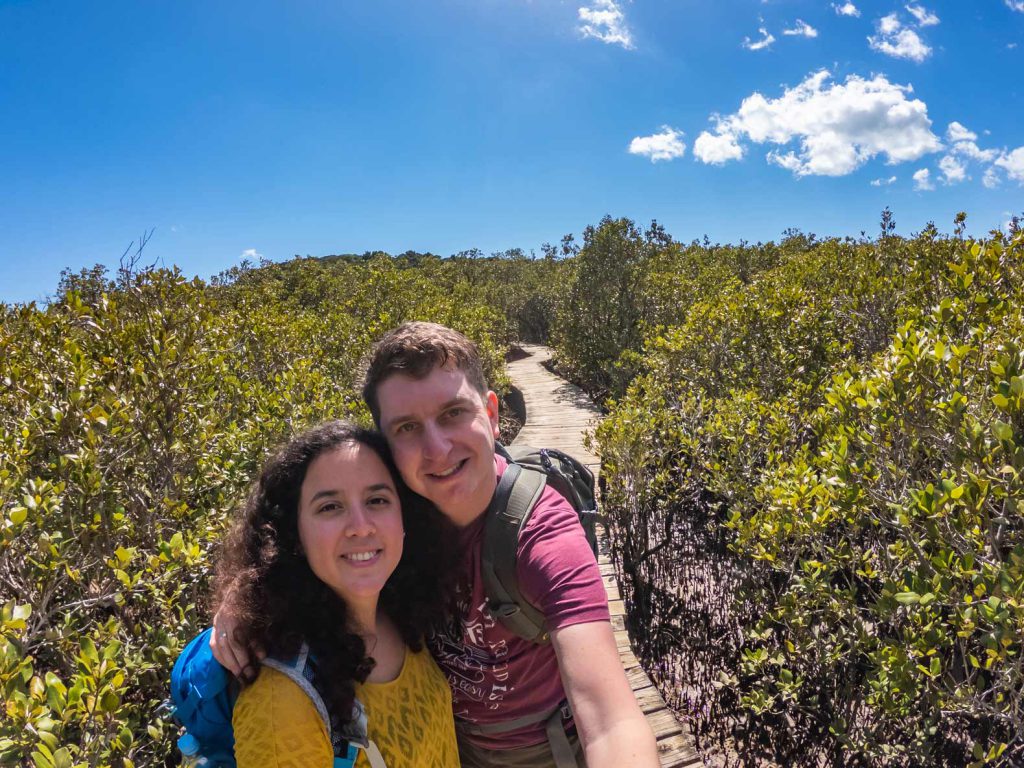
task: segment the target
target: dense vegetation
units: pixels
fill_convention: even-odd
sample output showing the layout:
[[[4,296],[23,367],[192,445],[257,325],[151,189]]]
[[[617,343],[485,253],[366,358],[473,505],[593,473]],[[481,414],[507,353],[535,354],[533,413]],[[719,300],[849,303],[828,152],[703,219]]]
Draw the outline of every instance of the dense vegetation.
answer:
[[[741,764],[958,766],[1024,760],[1024,681],[1020,662],[1024,632],[1024,487],[1024,237],[969,243],[928,230],[911,241],[892,236],[887,226],[876,242],[793,240],[777,248],[748,249],[749,272],[691,279],[691,304],[675,324],[645,325],[640,373],[611,405],[611,415],[598,431],[616,556],[624,570],[634,632],[677,708],[686,713],[705,746],[722,745]],[[624,358],[572,358],[577,370],[616,371]]]
[[[171,754],[175,735],[156,709],[166,695],[170,664],[186,640],[208,620],[206,600],[212,555],[229,513],[241,498],[266,450],[290,431],[333,415],[366,416],[354,384],[359,360],[379,333],[405,319],[430,318],[462,329],[482,345],[490,376],[501,382],[505,317],[475,300],[470,289],[450,290],[417,271],[400,271],[386,259],[338,270],[310,261],[234,273],[213,288],[165,270],[123,275],[115,285],[96,271],[68,277],[49,307],[0,307],[0,604],[0,681],[6,706],[0,732],[0,764],[47,766],[157,765]]]
[[[1024,238],[992,237],[976,244],[929,229],[912,239],[896,237],[888,213],[875,240],[820,240],[791,230],[776,244],[677,243],[662,228],[609,218],[531,259],[519,250],[494,255],[364,254],[239,267],[205,284],[166,270],[121,271],[112,281],[99,269],[66,275],[48,306],[0,306],[0,681],[7,707],[0,729],[0,763],[49,766],[162,764],[172,754],[172,728],[159,712],[173,655],[206,619],[210,562],[225,522],[266,450],[290,431],[330,415],[367,416],[356,392],[358,362],[379,333],[406,319],[430,319],[459,328],[482,344],[490,378],[503,387],[502,356],[511,339],[552,343],[560,369],[605,403],[610,416],[596,435],[604,460],[606,510],[639,651],[705,747],[741,764],[922,765],[1007,764],[1023,758],[1021,639],[1024,628],[1024,531],[1020,472],[1024,472]]]

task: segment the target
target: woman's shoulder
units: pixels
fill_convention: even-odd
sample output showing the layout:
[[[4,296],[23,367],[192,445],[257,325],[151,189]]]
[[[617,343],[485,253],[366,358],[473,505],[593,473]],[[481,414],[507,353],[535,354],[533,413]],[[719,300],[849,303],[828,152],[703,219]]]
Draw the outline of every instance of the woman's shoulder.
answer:
[[[238,768],[272,768],[285,765],[329,766],[333,758],[333,753],[325,725],[311,699],[295,682],[279,671],[263,666],[255,682],[243,689],[235,705],[232,718],[235,740],[235,751]]]

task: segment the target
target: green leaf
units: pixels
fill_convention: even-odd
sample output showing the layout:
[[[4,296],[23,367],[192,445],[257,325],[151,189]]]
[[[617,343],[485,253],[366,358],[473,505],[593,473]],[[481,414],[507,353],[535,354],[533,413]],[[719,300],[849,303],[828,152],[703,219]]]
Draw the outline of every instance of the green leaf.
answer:
[[[909,591],[898,593],[894,596],[897,602],[904,605],[917,604],[921,601],[921,595],[915,592]]]
[[[53,762],[54,768],[72,768],[73,764],[72,756],[66,747],[62,747],[53,753]]]
[[[83,657],[95,664],[99,664],[99,656],[96,648],[91,638],[87,636],[81,638],[79,642]]]
[[[993,433],[1000,441],[1010,441],[1013,437],[1013,429],[1011,425],[1001,421],[994,421],[992,428]]]
[[[120,705],[121,700],[113,691],[107,690],[102,694],[100,701],[100,706],[101,710],[110,713],[116,712]]]

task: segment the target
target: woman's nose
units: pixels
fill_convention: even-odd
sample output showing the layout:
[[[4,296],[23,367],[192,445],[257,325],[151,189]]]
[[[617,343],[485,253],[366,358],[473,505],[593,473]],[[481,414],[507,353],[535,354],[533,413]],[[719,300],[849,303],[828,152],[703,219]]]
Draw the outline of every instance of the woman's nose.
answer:
[[[346,524],[345,531],[346,535],[353,537],[360,536],[368,536],[375,532],[375,527],[373,521],[372,514],[363,505],[359,504],[354,506],[346,517]]]

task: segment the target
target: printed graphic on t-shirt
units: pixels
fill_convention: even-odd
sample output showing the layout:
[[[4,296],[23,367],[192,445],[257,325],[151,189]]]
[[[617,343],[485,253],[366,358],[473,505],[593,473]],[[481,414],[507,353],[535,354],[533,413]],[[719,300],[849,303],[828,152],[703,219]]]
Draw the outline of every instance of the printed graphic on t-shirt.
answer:
[[[508,683],[508,644],[504,638],[495,637],[496,620],[485,610],[486,602],[482,602],[473,611],[466,610],[467,606],[460,606],[466,618],[463,627],[462,643],[440,634],[430,637],[431,652],[446,675],[455,695],[456,707],[455,716],[464,716],[476,709],[472,704],[482,705],[489,710],[497,710],[505,696],[513,689]]]

